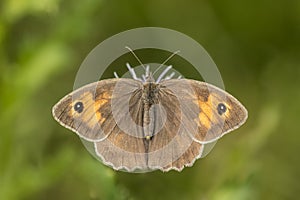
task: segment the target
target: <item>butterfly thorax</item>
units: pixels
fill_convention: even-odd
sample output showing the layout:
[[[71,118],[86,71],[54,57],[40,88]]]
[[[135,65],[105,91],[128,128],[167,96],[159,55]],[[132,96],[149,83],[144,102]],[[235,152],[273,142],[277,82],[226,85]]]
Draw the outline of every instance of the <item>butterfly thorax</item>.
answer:
[[[142,96],[144,104],[149,104],[149,106],[153,105],[158,103],[158,97],[159,85],[154,82],[145,82],[147,83],[143,84],[143,94]]]

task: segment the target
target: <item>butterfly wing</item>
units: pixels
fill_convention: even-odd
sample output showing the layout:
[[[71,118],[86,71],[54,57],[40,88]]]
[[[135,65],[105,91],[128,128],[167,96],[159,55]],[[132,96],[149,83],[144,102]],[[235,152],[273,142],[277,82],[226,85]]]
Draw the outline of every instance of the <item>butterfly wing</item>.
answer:
[[[226,92],[212,85],[202,82],[191,80],[179,80],[173,79],[160,82],[160,109],[167,113],[166,120],[162,129],[154,135],[153,139],[149,143],[149,167],[155,169],[160,169],[166,171],[173,169],[180,171],[186,166],[191,166],[195,160],[201,157],[204,148],[204,144],[214,142],[225,134],[237,128],[244,123],[247,117],[247,111],[238,100]],[[219,111],[219,105],[226,105],[226,111],[220,114]]]
[[[137,169],[147,169],[145,157],[145,147],[143,141],[143,137],[140,124],[141,125],[143,118],[143,105],[141,102],[141,82],[130,79],[109,79],[87,85],[69,94],[56,104],[53,108],[53,114],[55,119],[61,124],[67,128],[77,133],[81,138],[94,143],[95,151],[96,155],[100,158],[103,163],[112,167],[117,170],[122,169],[129,171],[133,171]],[[78,102],[83,103],[83,110],[79,113],[75,109]],[[126,126],[130,128],[135,131],[128,132]],[[130,120],[134,125],[130,126]]]

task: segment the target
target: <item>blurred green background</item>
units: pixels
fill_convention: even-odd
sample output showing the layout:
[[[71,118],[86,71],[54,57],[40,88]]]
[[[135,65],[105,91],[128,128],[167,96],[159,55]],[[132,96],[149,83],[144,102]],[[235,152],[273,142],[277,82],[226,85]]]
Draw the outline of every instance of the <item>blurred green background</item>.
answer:
[[[79,1],[71,0],[1,0],[0,5],[0,172],[0,199],[6,200],[33,199],[73,199],[77,200],[96,199],[198,199],[202,200],[279,199],[298,199],[300,192],[300,162],[299,155],[300,133],[299,123],[300,101],[300,0],[210,0],[191,1],[151,0],[138,1],[96,0]],[[221,73],[227,90],[243,102],[249,112],[249,118],[246,124],[239,129],[221,139],[207,157],[197,161],[193,167],[185,169],[181,172],[134,174],[116,172],[100,163],[89,154],[77,136],[54,121],[51,112],[52,106],[62,97],[71,91],[77,70],[85,57],[100,42],[113,35],[125,30],[144,26],[155,26],[173,29],[189,35],[203,45],[217,64]],[[176,68],[188,78],[194,76],[175,64]],[[140,53],[141,61],[152,61],[146,54]],[[106,73],[105,78],[112,77],[112,73]],[[125,61],[120,64],[125,67]]]

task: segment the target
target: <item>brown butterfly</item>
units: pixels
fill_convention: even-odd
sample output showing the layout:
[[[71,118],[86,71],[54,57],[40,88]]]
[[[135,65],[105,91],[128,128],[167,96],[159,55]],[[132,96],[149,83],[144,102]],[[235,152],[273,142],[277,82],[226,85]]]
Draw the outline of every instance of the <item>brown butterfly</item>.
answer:
[[[247,111],[241,103],[230,94],[208,83],[186,79],[172,79],[173,74],[165,76],[171,67],[166,68],[155,81],[148,66],[142,78],[138,78],[134,70],[127,64],[129,71],[133,78],[117,78],[104,80],[87,85],[74,91],[66,96],[53,107],[53,117],[62,125],[78,134],[83,139],[94,143],[95,152],[102,162],[116,170],[124,170],[129,172],[157,170],[168,171],[172,169],[180,171],[186,166],[192,166],[196,159],[202,157],[204,145],[215,141],[224,135],[242,125],[247,120]]]

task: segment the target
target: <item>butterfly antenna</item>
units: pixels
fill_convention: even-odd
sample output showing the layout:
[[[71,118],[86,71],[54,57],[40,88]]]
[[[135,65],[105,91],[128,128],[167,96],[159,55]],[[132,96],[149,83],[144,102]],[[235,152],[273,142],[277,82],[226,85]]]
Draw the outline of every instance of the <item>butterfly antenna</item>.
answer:
[[[154,72],[153,75],[159,70],[162,66],[174,56],[180,52],[180,50],[178,50],[176,51],[165,60]]]
[[[118,74],[115,72],[114,73],[115,78],[119,78]]]
[[[146,67],[144,65],[134,52],[130,47],[126,46],[124,47],[129,50],[134,56],[144,69],[146,72]]]

